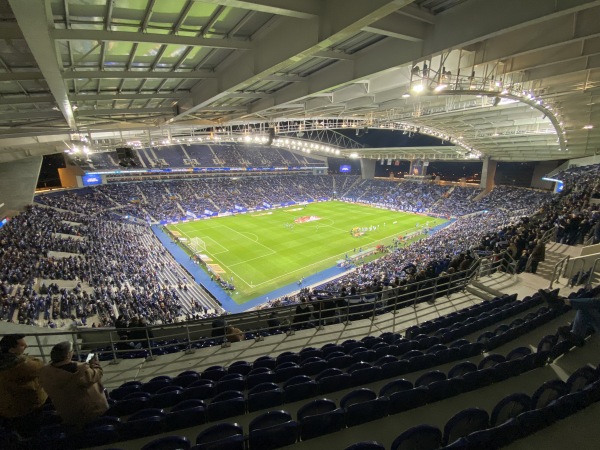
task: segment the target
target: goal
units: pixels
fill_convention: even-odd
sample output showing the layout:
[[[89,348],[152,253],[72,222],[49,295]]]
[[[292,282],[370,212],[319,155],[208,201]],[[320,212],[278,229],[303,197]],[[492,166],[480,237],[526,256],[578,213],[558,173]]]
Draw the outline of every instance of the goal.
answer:
[[[201,252],[205,252],[206,250],[206,243],[200,238],[196,237],[191,239],[189,245],[195,253]]]

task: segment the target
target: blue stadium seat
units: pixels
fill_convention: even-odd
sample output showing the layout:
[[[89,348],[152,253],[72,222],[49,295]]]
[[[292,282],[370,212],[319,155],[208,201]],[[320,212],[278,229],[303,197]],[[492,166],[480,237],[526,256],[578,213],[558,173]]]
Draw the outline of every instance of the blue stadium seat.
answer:
[[[196,444],[193,448],[196,450],[244,450],[244,437],[242,427],[236,423],[221,423],[206,429],[199,433],[196,439]]]
[[[588,366],[584,366],[574,372],[569,377],[566,382],[568,389],[568,391],[572,393],[584,389],[588,385],[593,383],[599,379],[599,374],[597,369],[594,369]]]
[[[297,419],[301,426],[300,436],[302,441],[338,431],[344,426],[344,420],[345,414],[343,409],[337,407],[333,401],[325,399],[316,399],[302,406],[297,413]]]
[[[381,444],[375,441],[365,441],[363,442],[359,442],[351,445],[345,448],[344,450],[386,450],[384,446]]]
[[[185,400],[173,406],[166,416],[165,421],[165,429],[169,431],[178,429],[191,427],[203,424],[206,422],[206,405],[203,400],[195,399]]]
[[[556,399],[568,393],[568,387],[566,383],[561,380],[556,379],[544,382],[534,393],[531,398],[532,402],[532,409],[539,409],[543,408]]]
[[[244,414],[245,412],[245,402],[244,395],[239,391],[228,391],[221,393],[212,398],[207,408],[207,416],[209,421],[213,421]]]
[[[318,390],[318,383],[306,375],[299,375],[288,380],[284,385],[284,399],[285,403],[288,403],[306,399],[315,396]]]
[[[390,401],[389,412],[390,415],[410,410],[424,405],[427,403],[429,396],[429,390],[427,386],[421,386],[409,390],[399,391],[395,392],[389,396]]]
[[[271,450],[295,443],[298,435],[298,423],[294,421],[289,413],[284,411],[269,411],[253,419],[249,425],[249,450]]]
[[[257,411],[258,410],[282,405],[284,400],[284,394],[283,389],[276,384],[268,382],[257,385],[248,391],[247,403],[249,412]]]
[[[181,398],[182,400],[193,399],[198,399],[202,400],[211,398],[215,395],[216,391],[215,385],[211,381],[207,384],[202,384],[196,385],[196,383],[191,383],[193,384],[183,390]],[[206,380],[200,380],[203,381],[208,381]]]
[[[438,370],[434,370],[425,373],[418,377],[414,384],[415,387],[424,386],[428,385],[434,382],[446,380],[446,374]]]
[[[144,445],[140,450],[185,450],[189,449],[191,445],[189,439],[184,436],[166,436],[154,440]]]
[[[166,418],[166,415],[162,409],[156,408],[148,408],[139,411],[131,415],[121,429],[121,434],[124,439],[133,439],[160,433],[163,429],[163,424]]]
[[[457,440],[458,439],[466,436],[471,433],[488,428],[489,422],[489,416],[486,411],[478,408],[469,408],[459,412],[447,421],[444,428],[442,443],[446,445]]]
[[[411,450],[415,449],[422,450],[434,450],[439,448],[442,440],[442,433],[439,428],[424,424],[410,428],[395,438],[391,446],[391,450]]]
[[[476,371],[478,366],[474,363],[469,361],[465,361],[460,363],[459,363],[452,367],[448,372],[447,376],[450,380],[450,378],[461,377],[467,373]]]
[[[252,367],[253,369],[260,368],[267,368],[273,370],[275,369],[276,365],[276,360],[271,357],[267,355],[258,358],[253,362]]]
[[[333,368],[329,368],[318,374],[315,379],[318,384],[318,391],[320,394],[324,394],[347,388],[351,383],[351,375],[343,372],[339,369]]]
[[[528,395],[521,393],[514,393],[500,400],[492,410],[490,421],[490,425],[494,427],[502,424],[508,420],[517,416],[522,413],[530,410],[532,401]]]
[[[227,370],[228,374],[232,374],[234,373],[239,374],[245,376],[252,370],[252,365],[246,361],[236,361],[229,365],[229,366]]]
[[[344,395],[340,401],[340,405],[345,411],[345,422],[348,427],[379,419],[388,415],[389,401],[388,397],[378,397],[374,391],[366,388],[361,388]]]
[[[237,390],[241,391],[245,390],[246,385],[246,381],[244,376],[240,374],[236,373],[228,373],[219,379],[219,380],[216,384],[216,389],[217,393],[224,392],[230,390]]]

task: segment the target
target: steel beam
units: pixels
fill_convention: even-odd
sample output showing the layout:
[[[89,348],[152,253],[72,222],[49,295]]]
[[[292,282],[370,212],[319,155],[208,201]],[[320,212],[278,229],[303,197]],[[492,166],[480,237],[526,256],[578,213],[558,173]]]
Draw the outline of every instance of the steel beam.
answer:
[[[81,70],[79,71],[69,71],[63,73],[63,78],[67,80],[74,79],[155,79],[207,79],[216,78],[216,73],[206,70],[191,71],[187,72],[153,71],[85,71]]]
[[[77,127],[69,99],[67,89],[62,76],[62,63],[55,44],[50,35],[54,27],[54,22],[50,2],[42,2],[38,0],[10,0],[9,2],[29,48],[38,65],[51,92],[69,127],[75,130]]]
[[[427,24],[411,18],[397,14],[391,14],[377,21],[371,25],[363,28],[363,31],[365,31],[398,39],[414,42],[419,42],[425,39],[431,27]]]
[[[254,45],[250,42],[231,38],[225,38],[219,39],[177,35],[170,35],[154,33],[129,32],[100,30],[62,29],[56,29],[51,32],[51,38],[57,40],[71,41],[78,40],[103,42],[107,41],[122,42],[168,44],[197,47],[217,48],[238,50],[247,49],[252,49]]]
[[[192,89],[194,106],[179,115],[176,119],[182,119],[185,115],[190,114],[232,91],[243,91],[256,82],[264,81],[265,77],[283,72],[288,67],[295,64],[354,36],[364,28],[394,12],[405,5],[410,4],[414,0],[371,0],[367,2],[360,0],[331,0],[323,5],[319,19],[300,21],[296,19],[282,18],[271,26],[268,31],[260,34],[253,43],[254,47],[251,51],[241,53],[239,57],[231,59],[228,65],[224,65],[218,69],[218,79],[216,83],[207,83]],[[232,64],[235,64],[236,70],[231,70]]]
[[[302,0],[301,2],[297,0],[255,0],[251,1],[239,0],[195,0],[205,4],[205,3],[261,12],[269,14],[277,15],[301,19],[312,19],[317,17],[321,9],[320,0]]]

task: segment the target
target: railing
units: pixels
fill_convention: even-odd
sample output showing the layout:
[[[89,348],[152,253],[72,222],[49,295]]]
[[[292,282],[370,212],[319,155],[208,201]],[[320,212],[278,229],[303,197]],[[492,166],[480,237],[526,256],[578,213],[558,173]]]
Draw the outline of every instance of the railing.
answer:
[[[353,329],[367,335],[384,329],[394,332],[402,331],[412,325],[415,317],[414,310],[421,302],[432,302],[437,298],[448,297],[453,293],[464,290],[472,278],[482,276],[481,262],[485,260],[484,271],[486,275],[500,270],[507,271],[507,260],[502,253],[479,258],[468,270],[446,276],[413,283],[383,291],[331,299],[309,301],[312,310],[304,316],[296,311],[297,304],[283,306],[244,313],[176,324],[120,329],[113,328],[81,329],[61,332],[31,333],[27,335],[35,339],[36,345],[30,345],[29,351],[32,356],[39,356],[47,363],[50,350],[55,343],[66,340],[73,341],[75,356],[82,361],[88,352],[96,352],[101,360],[116,364],[122,359],[141,358],[152,360],[162,354],[180,351],[192,353],[197,349],[213,345],[230,346],[225,337],[227,333],[226,325],[245,330],[250,339],[260,341],[272,333],[294,335],[296,330],[308,327],[315,327],[325,340],[329,334],[332,342],[339,338],[339,327],[327,329],[327,325],[337,324],[350,325],[355,320],[360,320]],[[376,331],[373,323],[378,318]]]
[[[549,289],[552,289],[554,282],[558,282],[561,276],[561,275],[566,269],[570,256],[565,257],[555,264],[551,277],[549,287]]]

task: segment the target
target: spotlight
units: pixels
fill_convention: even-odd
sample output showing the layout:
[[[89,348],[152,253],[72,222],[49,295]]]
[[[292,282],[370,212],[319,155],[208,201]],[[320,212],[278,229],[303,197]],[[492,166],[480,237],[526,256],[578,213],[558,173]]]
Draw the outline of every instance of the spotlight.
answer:
[[[447,88],[447,84],[443,84],[443,83],[436,86],[434,90],[437,92],[439,92]]]
[[[594,128],[595,127],[591,124],[586,124],[588,125],[583,126],[583,129],[589,130]]]
[[[419,82],[419,84],[415,84],[412,88],[413,91],[417,93],[420,93],[424,91],[424,87],[422,83],[421,85]]]

